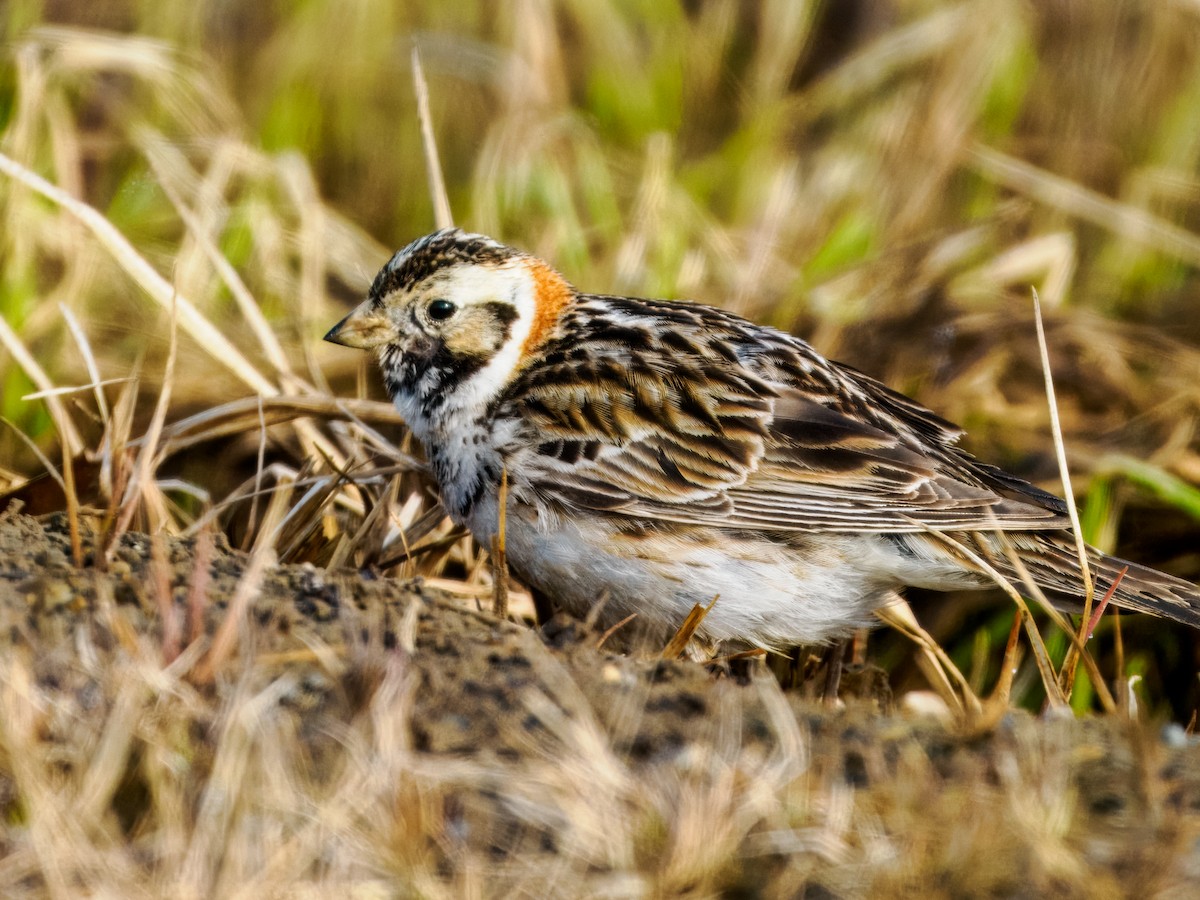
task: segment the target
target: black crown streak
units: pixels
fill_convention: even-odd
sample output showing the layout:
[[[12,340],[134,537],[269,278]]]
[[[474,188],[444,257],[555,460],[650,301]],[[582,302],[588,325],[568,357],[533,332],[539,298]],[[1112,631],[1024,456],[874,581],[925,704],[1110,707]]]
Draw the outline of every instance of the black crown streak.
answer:
[[[444,268],[458,264],[501,264],[514,258],[520,254],[512,248],[501,245],[483,236],[470,234],[457,229],[446,229],[418,239],[399,252],[377,275],[370,290],[370,296],[378,301],[395,290],[407,290]]]

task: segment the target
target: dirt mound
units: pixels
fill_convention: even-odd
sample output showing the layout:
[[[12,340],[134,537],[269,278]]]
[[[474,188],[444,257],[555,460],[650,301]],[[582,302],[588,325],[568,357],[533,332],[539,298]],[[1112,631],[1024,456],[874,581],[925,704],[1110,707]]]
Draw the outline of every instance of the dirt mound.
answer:
[[[124,535],[99,566],[94,533],[82,534],[83,567],[75,566],[66,521],[9,516],[0,521],[0,851],[0,894],[23,897],[99,884],[117,892],[150,879],[157,889],[198,894],[294,890],[563,895],[768,895],[901,896],[928,889],[949,895],[1123,895],[1188,890],[1200,871],[1200,748],[1175,725],[1160,729],[1116,719],[1037,719],[1015,711],[987,733],[967,733],[930,719],[883,714],[868,703],[833,712],[784,693],[770,677],[716,678],[700,665],[604,653],[580,624],[560,624],[549,637],[478,612],[417,582],[373,580],[357,572],[259,564],[217,542]]]

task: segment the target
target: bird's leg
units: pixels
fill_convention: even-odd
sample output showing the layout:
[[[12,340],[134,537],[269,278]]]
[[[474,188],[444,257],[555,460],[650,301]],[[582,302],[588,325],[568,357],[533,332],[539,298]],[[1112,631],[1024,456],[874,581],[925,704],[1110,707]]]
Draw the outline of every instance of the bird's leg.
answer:
[[[548,595],[538,589],[530,587],[530,592],[532,596],[536,617],[536,622],[539,627],[545,625],[554,615],[557,611],[557,606]]]
[[[870,630],[866,628],[859,628],[855,630],[851,639],[851,657],[850,664],[853,666],[862,666],[866,664],[867,650],[867,645],[870,633]]]
[[[838,698],[838,692],[842,675],[844,658],[849,641],[845,639],[840,639],[829,645],[822,654],[825,667],[825,681],[822,696],[823,701],[827,706],[836,705]]]

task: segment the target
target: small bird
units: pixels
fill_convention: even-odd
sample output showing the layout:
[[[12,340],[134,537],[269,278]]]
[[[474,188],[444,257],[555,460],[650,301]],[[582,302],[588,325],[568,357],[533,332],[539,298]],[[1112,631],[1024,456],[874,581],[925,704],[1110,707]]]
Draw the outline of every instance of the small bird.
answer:
[[[375,352],[389,395],[426,452],[446,511],[486,547],[497,530],[502,472],[507,474],[506,547],[508,562],[521,581],[579,616],[603,602],[600,622],[616,622],[631,614],[659,633],[672,634],[694,605],[716,601],[695,635],[708,645],[730,642],[769,649],[835,641],[872,622],[874,613],[906,585],[943,591],[989,587],[995,583],[955,545],[968,548],[1016,584],[1022,583],[999,534],[1052,603],[1078,611],[1084,591],[1064,501],[957,448],[961,429],[850,366],[832,362],[794,336],[701,304],[581,293],[545,261],[482,235],[446,228],[416,240],[395,254],[377,275],[365,301],[329,331],[325,340]],[[1200,589],[1178,578],[1088,550],[1099,593],[1119,579],[1112,602],[1200,627]]]

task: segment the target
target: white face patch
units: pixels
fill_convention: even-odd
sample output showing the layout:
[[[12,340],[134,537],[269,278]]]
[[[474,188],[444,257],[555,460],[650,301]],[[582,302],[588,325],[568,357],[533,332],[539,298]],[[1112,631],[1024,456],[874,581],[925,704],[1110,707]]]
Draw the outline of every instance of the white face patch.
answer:
[[[515,312],[507,340],[484,366],[455,387],[452,396],[446,398],[445,408],[466,412],[484,407],[506,386],[521,362],[522,349],[535,320],[537,307],[536,284],[523,260],[518,259],[503,265],[458,265],[430,279],[420,287],[417,302],[427,303],[436,298],[445,298],[463,309],[494,304],[511,307]]]

